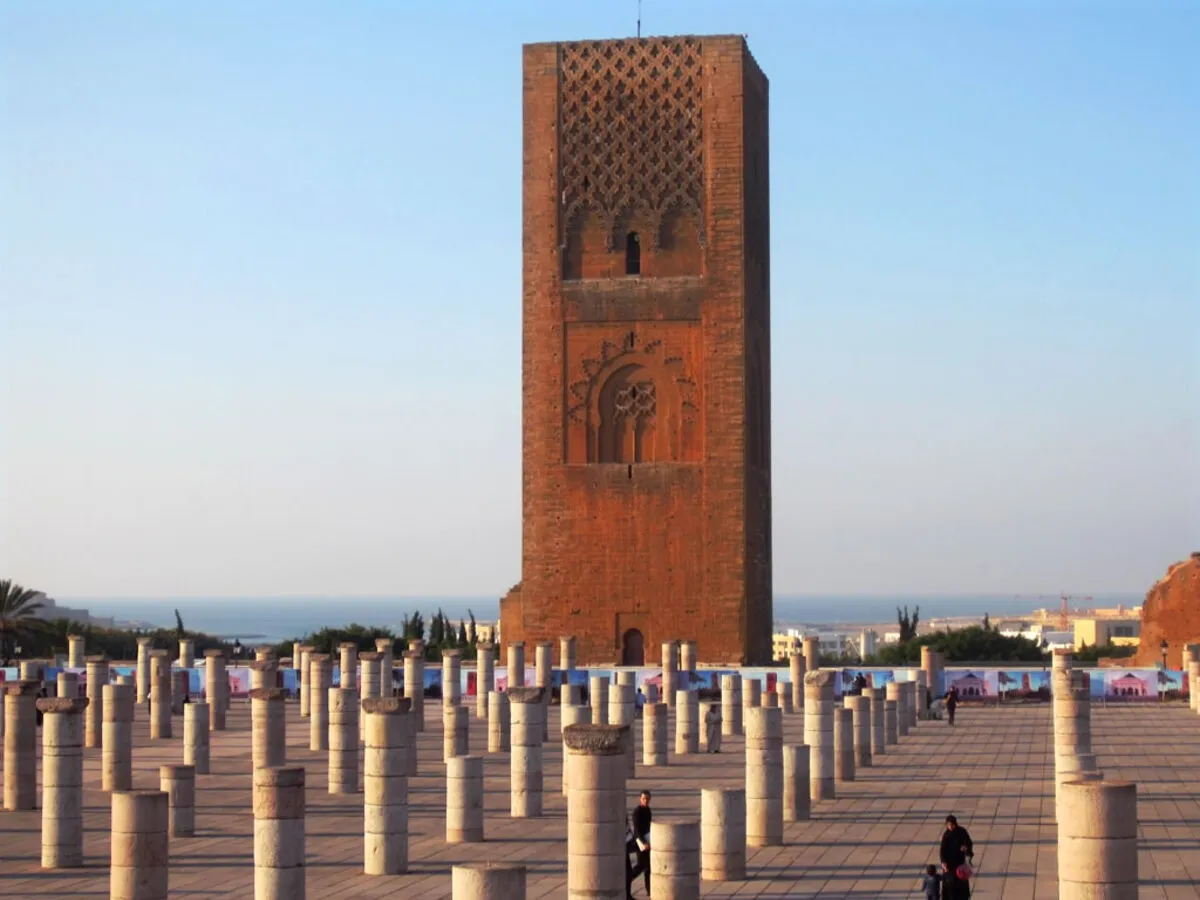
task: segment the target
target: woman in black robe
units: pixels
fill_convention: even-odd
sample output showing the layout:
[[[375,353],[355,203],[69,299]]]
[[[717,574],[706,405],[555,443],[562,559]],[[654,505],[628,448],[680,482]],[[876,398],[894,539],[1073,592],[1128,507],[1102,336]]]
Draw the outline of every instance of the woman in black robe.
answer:
[[[967,830],[958,824],[955,816],[951,815],[945,819],[945,829],[941,838],[939,857],[943,867],[942,900],[968,900],[970,893],[969,881],[958,877],[958,868],[973,857],[973,842]]]

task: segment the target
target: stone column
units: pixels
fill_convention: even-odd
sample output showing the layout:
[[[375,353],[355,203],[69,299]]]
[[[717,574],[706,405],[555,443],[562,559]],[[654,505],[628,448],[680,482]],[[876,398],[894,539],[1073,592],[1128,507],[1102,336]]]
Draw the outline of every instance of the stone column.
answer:
[[[577,644],[575,636],[560,636],[559,640],[560,650],[560,663],[559,667],[565,674],[574,671],[576,667],[576,662]],[[568,683],[568,679],[565,676],[563,680],[564,685]]]
[[[286,719],[284,702],[285,692],[279,688],[268,688],[251,691],[252,745],[252,764],[254,769],[280,767],[286,763]]]
[[[298,685],[300,716],[305,719],[309,716],[310,692],[310,679],[309,668],[310,658],[315,649],[303,644],[300,648],[298,672]]]
[[[386,698],[393,696],[394,641],[391,637],[376,639],[376,648],[380,656],[380,675],[379,696]]]
[[[763,700],[762,681],[759,679],[743,679],[743,705],[744,709],[757,708],[763,706]]]
[[[937,669],[936,652],[930,646],[921,646],[921,669],[925,673],[927,685],[935,695],[939,695],[939,687],[937,679]]]
[[[442,706],[443,718],[443,761],[447,762],[455,757],[469,755],[469,713],[466,707],[460,705]]]
[[[589,681],[589,700],[592,711],[592,724],[599,725],[608,724],[608,702],[609,680],[608,676],[590,676]]]
[[[184,737],[183,743],[184,763],[193,768],[193,774],[210,774],[210,740],[209,735],[210,713],[210,704],[203,702],[192,702],[185,706],[183,719]]]
[[[810,748],[804,744],[790,744],[783,747],[783,815],[785,823],[808,820],[811,814],[810,761]]]
[[[114,683],[117,685],[127,686],[132,690],[136,690],[135,686],[136,680],[134,675],[117,675]]]
[[[277,687],[277,680],[278,662],[272,659],[257,660],[248,664],[251,674],[250,686],[251,690]]]
[[[44,680],[44,663],[40,660],[25,660],[19,662],[18,670],[19,680],[26,681],[35,681],[40,685]]]
[[[489,710],[488,715],[488,753],[508,752],[511,746],[510,737],[510,707],[508,695],[504,692],[494,691],[488,695]]]
[[[366,746],[364,762],[364,871],[369,875],[403,874],[408,868],[408,773],[410,768],[408,742],[416,734],[406,720],[412,713],[407,698],[387,698],[364,699],[362,706],[367,719]]]
[[[461,655],[459,650],[442,650],[442,706],[459,705],[461,698]]]
[[[1190,702],[1190,706],[1193,711],[1200,712],[1200,661],[1195,662],[1189,662],[1188,666],[1189,688],[1190,694],[1189,698]]]
[[[609,689],[609,699],[608,720],[609,724],[617,726],[626,726],[632,729],[636,719],[636,711],[635,688],[627,684],[616,684]],[[627,760],[627,777],[633,777],[636,773],[636,761],[634,757],[634,742],[630,741]]]
[[[567,797],[569,786],[569,774],[570,768],[567,763],[569,753],[565,738],[566,729],[574,725],[591,725],[591,707],[582,704],[574,705],[568,704],[560,706],[561,714],[561,728],[563,736],[562,795]]]
[[[782,709],[785,715],[791,715],[795,710],[793,703],[792,689],[790,684],[781,680],[777,680],[774,692],[777,706]]]
[[[507,651],[507,676],[509,688],[516,687],[523,687],[525,682],[525,648],[522,642],[508,644]]]
[[[626,896],[625,867],[625,812],[626,768],[622,758],[628,738],[628,730],[613,725],[572,725],[564,730],[570,788],[567,797],[567,897],[571,900],[621,899]]]
[[[329,729],[328,694],[332,680],[332,661],[328,654],[310,653],[308,667],[309,680],[305,688],[309,695],[310,751],[327,751],[329,746],[328,735]]]
[[[168,795],[168,832],[170,837],[193,837],[195,832],[195,769],[190,765],[161,765],[160,770],[160,790]]]
[[[668,751],[669,717],[670,708],[664,703],[647,703],[643,708],[643,766],[665,766],[669,764]]]
[[[104,707],[102,762],[102,789],[108,792],[117,791],[127,791],[132,789],[132,757],[135,686],[117,684],[104,686],[102,690]]]
[[[81,867],[83,863],[83,725],[80,714],[89,706],[89,698],[45,698],[36,701],[36,710],[43,712],[42,797],[42,868],[52,869]]]
[[[849,708],[834,708],[834,740],[835,782],[843,783],[855,780],[855,758],[853,714]]]
[[[917,676],[914,672],[911,679],[905,683],[905,691],[904,696],[908,726],[910,731],[918,726]]]
[[[1059,897],[1068,900],[1103,897],[1115,900],[1133,900],[1139,896],[1137,788],[1135,784],[1122,782],[1075,782],[1063,783],[1058,828],[1058,867]]]
[[[662,695],[664,700],[669,706],[673,706],[678,684],[678,669],[679,645],[677,641],[668,641],[662,643]]]
[[[301,662],[303,643],[300,641],[294,641],[292,649],[292,669],[299,671]]]
[[[904,700],[905,689],[901,682],[892,681],[885,686],[886,701],[895,705],[896,711],[894,722],[896,734],[896,739],[892,741],[891,734],[893,720],[889,718],[890,714],[885,706],[885,723],[887,730],[886,739],[889,744],[898,742],[899,738],[907,735],[908,728]]]
[[[103,699],[102,694],[102,687],[110,682],[109,663],[101,656],[88,657],[86,662],[87,684],[87,696],[90,701],[84,713],[85,725],[85,748],[102,748]]]
[[[696,640],[682,640],[680,644],[680,670],[683,674],[683,678],[677,688],[689,688],[694,680],[697,665]]]
[[[645,703],[650,704],[661,702],[659,694],[658,686],[650,682],[645,682],[644,687]]]
[[[68,667],[75,669],[80,669],[85,668],[86,662],[85,655],[85,638],[80,635],[73,635],[68,635]]]
[[[404,697],[409,700],[412,726],[415,733],[420,733],[425,731],[424,709],[425,705],[424,691],[425,687],[425,663],[423,650],[409,650],[404,656]]]
[[[855,769],[870,767],[872,763],[872,750],[871,741],[872,723],[870,698],[860,695],[845,698],[845,704],[851,712],[853,735],[853,744]]]
[[[188,670],[177,669],[172,672],[171,679],[173,681],[171,703],[172,715],[182,716],[184,707],[190,695],[190,674]]]
[[[339,687],[344,690],[353,690],[357,692],[357,659],[358,649],[357,644],[350,642],[343,642],[338,645],[339,657]]]
[[[422,639],[410,639],[407,643],[407,652],[415,652],[422,655],[424,654],[426,647],[425,641]]]
[[[488,695],[495,690],[494,667],[494,644],[482,644],[477,646],[476,713],[476,718],[486,720],[488,716]]]
[[[760,706],[764,708],[779,708],[778,695],[775,691],[767,691],[760,695]]]
[[[807,672],[805,682],[805,712],[804,726],[805,743],[810,747],[810,798],[814,801],[835,799],[834,706],[834,674],[832,670],[817,670]]]
[[[272,660],[276,661],[273,647],[269,645],[260,645],[254,649],[256,661],[265,661]]]
[[[167,794],[160,791],[119,791],[112,793],[111,832],[110,900],[167,900],[169,893],[169,803]]]
[[[304,767],[264,767],[253,770],[254,845],[254,880],[256,900],[302,900],[306,897],[305,772]]]
[[[56,697],[64,699],[72,699],[80,696],[79,685],[79,676],[75,673],[64,671],[59,672],[57,676],[57,690]]]
[[[507,693],[511,706],[511,816],[515,818],[541,817],[543,809],[543,770],[542,719],[545,714],[544,691],[539,688],[510,688]]]
[[[803,639],[803,651],[805,659],[806,674],[817,671],[820,667],[820,641],[819,636],[805,636]]]
[[[354,794],[358,792],[359,698],[356,688],[332,687],[328,690],[329,726],[329,762],[328,789],[330,794]]]
[[[206,700],[208,707],[209,719],[207,726],[210,731],[225,731],[229,696],[229,687],[226,660],[221,650],[205,650]]]
[[[722,732],[723,736],[741,735],[743,731],[742,683],[740,674],[736,673],[720,675],[722,724]]]
[[[698,692],[679,689],[676,693],[676,720],[675,751],[676,755],[698,754],[699,750],[699,735],[700,729]]]
[[[917,670],[916,677],[916,700],[917,718],[927,718],[928,708],[929,710],[928,700],[929,698],[927,676],[924,670]]]
[[[885,691],[880,688],[865,688],[862,696],[867,697],[870,707],[871,729],[871,750],[872,760],[886,754],[885,725]]]
[[[190,669],[195,667],[195,655],[194,640],[190,639],[179,639],[179,649],[178,664],[180,669]]]
[[[360,652],[358,656],[361,666],[361,700],[364,707],[367,700],[379,698],[380,684],[381,654],[374,652]],[[366,727],[366,717],[365,714],[359,716],[359,741],[365,741]],[[407,684],[408,663],[406,659],[406,693],[408,689]]]
[[[544,689],[543,702],[546,707],[542,718],[543,728],[542,739],[544,743],[549,740],[549,707],[552,696],[553,681],[552,670],[553,643],[543,642],[537,644],[535,648],[535,686]]]
[[[149,652],[150,678],[149,700],[150,712],[150,739],[155,740],[163,740],[172,738],[172,723],[171,719],[172,701],[171,670],[167,650],[153,650]]]
[[[747,814],[745,789],[736,788],[702,788],[701,807],[701,876],[704,881],[740,881],[746,878],[746,848]]]
[[[1073,651],[1066,649],[1054,649],[1051,654],[1052,664],[1052,673],[1064,670],[1071,670],[1073,667]]]
[[[483,787],[483,758],[461,754],[447,761],[446,816],[446,843],[482,842],[484,838]]]
[[[452,900],[526,900],[526,866],[516,865],[490,863],[470,863],[452,866]]]
[[[651,824],[650,842],[652,853],[650,895],[661,900],[700,900],[700,822],[695,819],[661,818]]]
[[[535,645],[535,686],[548,689],[552,687],[552,660],[553,644],[548,642],[540,642]]]
[[[1062,785],[1067,782],[1078,781],[1103,781],[1103,774],[1099,771],[1096,759],[1093,754],[1080,754],[1073,758],[1056,757],[1055,787],[1055,815],[1057,816],[1062,804]]]
[[[898,717],[898,701],[893,699],[887,699],[884,704],[885,710],[885,744],[890,745],[898,744],[899,740]]]
[[[151,668],[150,664],[151,638],[147,637],[138,637],[137,642],[137,653],[135,694],[136,704],[142,704],[148,702],[151,682]]]
[[[792,652],[789,657],[789,664],[793,707],[797,713],[802,712],[804,703],[804,679],[807,672],[807,660],[801,652]]]
[[[776,846],[783,844],[783,729],[782,710],[759,707],[748,709],[746,713],[746,835],[747,844],[752,847]]]
[[[1090,702],[1088,690],[1072,678],[1071,672],[1060,669],[1052,674],[1052,705],[1056,769],[1062,768],[1059,758],[1065,758],[1068,762],[1081,754],[1091,753]]]

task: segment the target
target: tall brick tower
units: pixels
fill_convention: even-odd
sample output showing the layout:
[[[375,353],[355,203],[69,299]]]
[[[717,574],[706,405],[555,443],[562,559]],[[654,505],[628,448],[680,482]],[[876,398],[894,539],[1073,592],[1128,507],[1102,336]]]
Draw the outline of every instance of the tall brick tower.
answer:
[[[768,114],[768,83],[740,36],[692,36],[527,45],[524,49],[523,278],[523,579],[500,603],[504,641],[554,641],[559,634],[577,635],[579,662],[638,664],[657,660],[662,640],[694,638],[702,662],[762,663],[770,660],[772,618]]]

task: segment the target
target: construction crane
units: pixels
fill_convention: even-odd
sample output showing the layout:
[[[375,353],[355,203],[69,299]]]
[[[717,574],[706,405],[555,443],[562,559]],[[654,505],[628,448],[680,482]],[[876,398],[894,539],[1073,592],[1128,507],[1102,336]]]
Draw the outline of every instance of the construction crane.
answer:
[[[1069,629],[1070,625],[1069,618],[1069,601],[1076,600],[1082,600],[1090,603],[1093,599],[1091,596],[1076,596],[1060,593],[1061,606],[1060,611],[1060,628],[1065,631]]]

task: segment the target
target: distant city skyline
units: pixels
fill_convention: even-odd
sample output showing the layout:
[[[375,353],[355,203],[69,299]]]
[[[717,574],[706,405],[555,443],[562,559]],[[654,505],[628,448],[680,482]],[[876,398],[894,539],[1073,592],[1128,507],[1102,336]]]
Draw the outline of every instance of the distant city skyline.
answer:
[[[116,5],[6,3],[0,13],[0,479],[0,574],[60,599],[301,596],[498,597],[521,577],[521,43],[633,34],[637,5],[451,2],[421,6],[379,2],[162,5],[132,0]],[[842,4],[644,0],[642,33],[742,33],[771,83],[774,574],[776,596],[1142,594],[1200,545],[1200,123],[1200,67],[1194,52],[1200,5],[1163,2]]]

